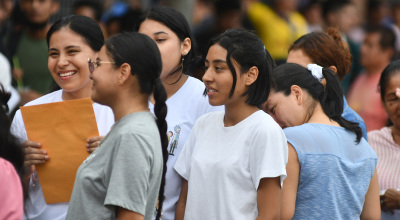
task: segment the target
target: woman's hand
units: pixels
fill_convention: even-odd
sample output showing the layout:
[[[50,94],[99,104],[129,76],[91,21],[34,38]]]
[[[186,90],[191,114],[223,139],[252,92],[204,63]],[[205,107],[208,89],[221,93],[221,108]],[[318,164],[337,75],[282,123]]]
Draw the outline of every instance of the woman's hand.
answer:
[[[92,153],[98,146],[100,142],[104,137],[105,136],[96,136],[98,137],[93,137],[88,139],[87,141],[86,148],[87,146],[87,151],[90,153]]]
[[[387,209],[388,210],[393,214],[395,209],[400,209],[400,191],[399,191],[395,189],[389,189],[385,191],[383,202],[384,200],[384,205]]]
[[[32,165],[42,164],[49,160],[49,156],[48,156],[46,151],[38,148],[42,147],[41,146],[41,144],[37,142],[31,141],[28,140],[28,141],[23,142],[22,145],[24,147],[25,155],[25,166],[28,167]]]

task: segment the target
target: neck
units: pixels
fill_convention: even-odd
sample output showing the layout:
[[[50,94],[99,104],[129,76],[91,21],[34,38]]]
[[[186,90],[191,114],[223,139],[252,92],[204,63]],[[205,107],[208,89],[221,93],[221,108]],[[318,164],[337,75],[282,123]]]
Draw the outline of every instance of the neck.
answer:
[[[369,67],[365,69],[367,74],[370,75],[374,75],[379,73],[380,74],[386,67],[387,66],[390,64],[390,61],[385,61],[387,62],[380,62],[375,65]]]
[[[161,81],[165,89],[167,95],[167,99],[168,99],[174,95],[184,84],[187,81],[188,77],[188,76],[184,74],[180,75],[182,74],[178,72],[169,77],[165,78],[161,78]],[[155,104],[155,101],[153,95],[150,98],[151,103]]]
[[[113,111],[115,119],[115,121],[118,121],[123,117],[129,114],[136,112],[149,111],[148,102],[148,96],[144,94],[134,94],[126,93],[126,94],[116,98],[110,106]]]
[[[227,105],[225,105],[225,112],[224,123],[225,127],[228,127],[233,126],[237,124],[248,117],[252,114],[261,109],[258,108],[258,107],[250,105],[244,102],[244,98],[243,100],[240,100],[240,102]]]
[[[391,131],[392,131],[392,135],[394,142],[398,145],[400,145],[400,128],[399,128],[394,125],[390,127]]]
[[[44,28],[36,30],[28,28],[28,34],[31,38],[36,39],[45,39],[48,31],[50,29],[51,25],[49,24],[47,24]]]
[[[324,124],[333,126],[337,126],[340,127],[340,126],[337,122],[330,119],[325,113],[322,108],[321,104],[319,103],[318,103],[313,112],[312,115],[308,121],[304,123],[311,123]]]
[[[70,92],[63,90],[62,94],[62,98],[64,101],[71,100],[89,98],[91,98],[92,89],[92,85],[91,80],[87,85],[80,89],[76,91]]]

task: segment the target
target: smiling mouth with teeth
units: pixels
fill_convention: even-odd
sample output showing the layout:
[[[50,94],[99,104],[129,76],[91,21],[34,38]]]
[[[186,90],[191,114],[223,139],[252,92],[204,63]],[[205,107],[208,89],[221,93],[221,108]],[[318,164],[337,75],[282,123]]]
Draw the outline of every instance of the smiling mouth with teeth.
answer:
[[[72,72],[60,73],[59,72],[59,76],[64,77],[68,76],[73,75],[77,72],[75,71],[70,71]]]
[[[207,92],[217,92],[217,90],[209,89],[207,89]]]

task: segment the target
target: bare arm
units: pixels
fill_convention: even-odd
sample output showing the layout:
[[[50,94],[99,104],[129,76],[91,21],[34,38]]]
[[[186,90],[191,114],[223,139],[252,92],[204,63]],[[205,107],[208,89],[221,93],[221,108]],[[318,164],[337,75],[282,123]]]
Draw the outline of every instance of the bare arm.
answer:
[[[276,177],[274,178],[264,178],[260,180],[259,186],[257,192],[257,200],[258,216],[256,220],[279,219],[280,217],[280,206],[281,194],[280,177]]]
[[[118,207],[118,216],[117,220],[143,220],[144,218],[144,216],[138,213],[125,209],[121,207]]]
[[[283,183],[281,209],[281,219],[285,220],[293,218],[295,212],[295,208],[297,192],[299,178],[300,166],[297,153],[293,146],[288,142],[288,152],[289,154],[287,167],[286,165],[287,177]]]
[[[183,220],[184,218],[185,211],[187,198],[188,188],[188,181],[184,179],[183,179],[181,191],[179,199],[177,205],[175,217],[175,220]]]
[[[369,188],[366,195],[365,196],[365,200],[362,212],[360,218],[360,219],[364,220],[371,219],[375,220],[375,219],[379,220],[381,216],[380,217],[381,212],[380,208],[380,204],[379,187],[377,174],[376,169],[370,183]]]

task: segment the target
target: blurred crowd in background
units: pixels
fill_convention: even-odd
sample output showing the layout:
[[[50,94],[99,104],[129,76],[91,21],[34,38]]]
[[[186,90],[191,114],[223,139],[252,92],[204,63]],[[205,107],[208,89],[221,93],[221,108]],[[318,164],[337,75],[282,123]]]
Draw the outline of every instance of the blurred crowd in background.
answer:
[[[368,131],[379,129],[387,124],[388,117],[381,102],[377,87],[380,75],[386,66],[400,54],[400,0],[234,0],[127,0],[123,1],[113,0],[0,0],[0,82],[17,97],[10,105],[14,109],[49,92],[54,91],[57,87],[47,67],[48,49],[46,38],[47,32],[53,21],[69,14],[78,14],[87,16],[98,22],[107,38],[125,31],[132,31],[137,20],[143,12],[156,5],[165,5],[181,11],[189,21],[201,55],[203,59],[207,53],[208,43],[211,38],[228,29],[239,28],[254,30],[258,35],[278,65],[286,62],[289,46],[302,35],[315,31],[322,31],[331,26],[336,27],[340,30],[342,39],[348,44],[352,57],[352,68],[342,82],[343,88],[349,104],[365,121]],[[203,63],[199,63],[194,76],[200,79],[204,73]]]

